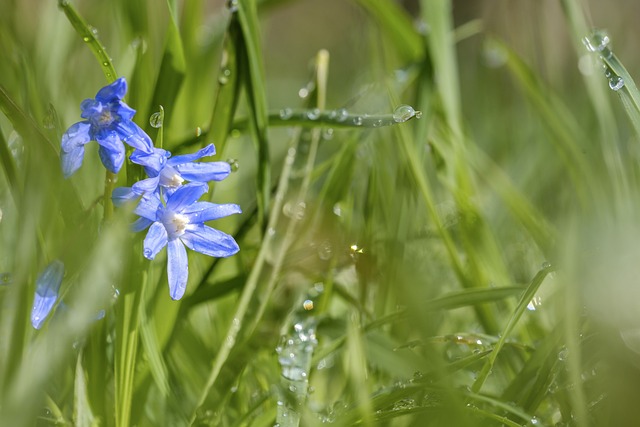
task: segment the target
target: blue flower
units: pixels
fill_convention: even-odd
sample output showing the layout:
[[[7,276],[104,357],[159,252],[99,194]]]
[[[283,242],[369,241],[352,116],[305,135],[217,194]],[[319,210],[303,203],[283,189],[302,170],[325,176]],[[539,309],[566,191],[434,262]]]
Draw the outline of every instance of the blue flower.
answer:
[[[31,320],[32,326],[36,329],[40,329],[43,323],[50,313],[58,297],[58,294],[64,273],[64,264],[57,260],[53,260],[40,275],[36,282],[36,289],[31,316]]]
[[[132,121],[135,111],[125,104],[122,100],[127,90],[127,85],[124,77],[99,90],[94,99],[86,99],[81,104],[81,117],[87,120],[76,123],[69,128],[62,137],[61,152],[61,163],[65,177],[69,177],[81,166],[84,155],[84,145],[91,141],[95,141],[100,145],[99,154],[104,167],[116,174],[122,166],[125,156],[124,142],[132,147],[145,153],[151,153],[153,149],[152,141],[140,127]]]
[[[132,162],[143,166],[149,178],[139,181],[131,187],[118,187],[113,194],[113,200],[116,205],[120,205],[125,202],[136,199],[143,194],[155,192],[159,188],[163,188],[165,194],[170,195],[186,181],[197,182],[221,181],[227,177],[231,170],[230,165],[226,162],[201,162],[195,163],[194,161],[206,156],[211,156],[215,154],[215,146],[211,144],[195,153],[171,157],[171,153],[162,149],[154,148],[152,153],[147,153],[136,149],[129,158]]]
[[[191,182],[175,190],[166,200],[166,205],[161,201],[159,193],[148,193],[144,195],[134,212],[141,217],[134,225],[135,231],[140,231],[150,226],[144,241],[144,256],[151,261],[166,245],[168,250],[167,263],[167,270],[171,299],[178,300],[184,295],[188,278],[188,261],[185,246],[192,250],[214,257],[228,257],[238,252],[239,248],[232,236],[207,226],[203,222],[242,212],[237,204],[216,204],[208,202],[198,202],[199,198],[208,191],[208,185],[200,182]]]

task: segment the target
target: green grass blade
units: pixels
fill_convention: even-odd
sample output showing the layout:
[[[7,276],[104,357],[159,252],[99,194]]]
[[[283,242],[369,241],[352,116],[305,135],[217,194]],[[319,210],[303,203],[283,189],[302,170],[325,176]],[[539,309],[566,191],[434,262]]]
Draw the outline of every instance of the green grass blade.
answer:
[[[269,146],[267,135],[268,120],[265,78],[264,73],[257,12],[255,0],[237,0],[237,12],[245,48],[248,72],[246,76],[245,85],[246,92],[248,96],[251,113],[251,119],[257,136],[256,142],[258,160],[257,185],[258,221],[262,229],[265,230],[267,219],[267,211],[270,205],[270,196],[271,180]]]
[[[204,137],[206,143],[215,143],[218,157],[223,154],[228,135],[233,125],[233,120],[238,104],[241,84],[246,78],[245,50],[238,14],[233,14],[228,27],[223,46],[220,73],[218,79],[218,90],[212,115],[210,121],[209,130]]]
[[[421,36],[415,29],[411,19],[401,7],[393,2],[377,0],[358,0],[358,2],[378,23],[384,32],[390,39],[393,45],[399,53],[404,63],[409,63],[417,61],[425,55],[424,43]]]
[[[90,27],[78,13],[73,5],[67,0],[59,0],[58,4],[77,33],[88,46],[96,58],[108,82],[110,83],[116,80],[118,76],[116,72],[111,59],[106,50],[97,37],[97,32]]]
[[[487,378],[490,374],[494,364],[508,337],[522,316],[525,311],[527,306],[535,295],[538,289],[548,274],[553,271],[553,266],[547,265],[538,272],[522,296],[502,332],[499,340],[494,347],[491,354],[482,369],[472,387],[472,391],[475,393],[479,392]]]
[[[165,110],[165,116],[169,121],[175,112],[174,107],[177,96],[185,76],[187,67],[183,49],[182,42],[178,25],[177,6],[175,0],[167,0],[170,18],[168,26],[164,51],[159,70],[152,99],[147,111],[155,113],[161,105]],[[151,134],[152,127],[146,119],[144,129]],[[170,150],[173,147],[166,147]]]

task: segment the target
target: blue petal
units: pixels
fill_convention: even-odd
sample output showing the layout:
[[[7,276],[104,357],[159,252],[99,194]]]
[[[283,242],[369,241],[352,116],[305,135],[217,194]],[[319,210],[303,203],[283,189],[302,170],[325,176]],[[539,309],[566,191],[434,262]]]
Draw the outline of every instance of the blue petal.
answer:
[[[62,135],[61,150],[64,152],[70,152],[77,148],[86,144],[91,140],[89,133],[91,126],[89,122],[84,121],[76,123],[67,129],[67,131]]]
[[[193,230],[187,230],[180,238],[186,246],[190,249],[203,254],[215,257],[227,257],[239,252],[239,247],[233,237],[220,231],[204,225],[202,225]]]
[[[200,198],[204,194],[208,191],[208,185],[200,182],[192,182],[179,188],[168,198],[166,206],[167,209],[174,212],[181,212]]]
[[[168,244],[167,273],[171,298],[178,301],[185,293],[188,277],[188,260],[186,250],[182,243],[179,239],[172,239]]]
[[[36,329],[40,329],[43,323],[50,313],[57,299],[59,290],[64,273],[64,264],[56,259],[47,266],[38,278],[36,282],[36,289],[31,316],[31,320],[32,326]]]
[[[130,107],[125,103],[121,101],[120,102],[113,104],[110,106],[112,110],[116,115],[120,117],[121,120],[126,121],[131,121],[137,111]]]
[[[112,201],[116,207],[120,207],[127,203],[137,200],[140,196],[140,194],[135,192],[131,187],[119,187],[115,188],[112,194]]]
[[[138,232],[143,230],[147,228],[155,222],[145,218],[141,217],[136,220],[131,226],[132,231],[134,232]]]
[[[86,99],[81,102],[80,106],[81,110],[81,117],[87,119],[98,117],[100,116],[105,108],[104,104],[94,99]]]
[[[150,137],[136,124],[131,121],[120,121],[116,123],[116,131],[122,140],[124,142],[134,148],[147,153],[153,153],[153,144]]]
[[[148,193],[153,192],[158,188],[159,181],[159,177],[155,177],[153,178],[149,178],[139,181],[133,185],[133,190],[139,195],[144,193]]]
[[[183,178],[190,181],[207,182],[212,180],[216,181],[220,181],[226,178],[232,170],[228,162],[202,162],[200,163],[187,163],[174,166]],[[168,160],[171,162],[172,158]]]
[[[242,212],[239,206],[235,204],[216,204],[208,202],[197,202],[182,211],[182,214],[186,215],[191,224],[200,224],[204,222],[217,219]]]
[[[170,153],[162,149],[154,148],[152,153],[148,153],[140,150],[135,150],[129,157],[132,162],[136,164],[142,165],[149,176],[153,177],[157,176],[166,163]]]
[[[206,156],[211,156],[215,154],[215,148],[213,144],[210,144],[195,153],[177,156],[173,157],[169,160],[169,164],[174,166],[180,164],[192,162]]]
[[[152,221],[156,221],[158,208],[161,206],[161,202],[156,194],[145,194],[142,198],[137,206],[134,210],[135,214]]]
[[[101,102],[106,103],[122,100],[126,94],[127,88],[127,84],[125,79],[121,77],[112,83],[100,89],[96,95],[95,99]]]
[[[90,133],[94,140],[98,142],[98,144],[104,147],[109,150],[116,151],[122,150],[123,152],[125,150],[120,137],[115,131],[108,128],[102,128],[94,127],[92,132]]]
[[[99,155],[103,164],[105,168],[114,173],[118,173],[123,165],[125,156],[124,148],[122,145],[120,146],[121,150],[115,150],[109,149],[101,145],[99,148]]]
[[[151,226],[144,240],[143,247],[144,247],[143,254],[146,258],[152,260],[159,252],[163,248],[167,245],[167,234],[165,226],[158,222],[154,222]]]
[[[80,146],[69,152],[61,151],[61,165],[65,178],[68,178],[79,169],[82,164],[85,150],[84,146]]]

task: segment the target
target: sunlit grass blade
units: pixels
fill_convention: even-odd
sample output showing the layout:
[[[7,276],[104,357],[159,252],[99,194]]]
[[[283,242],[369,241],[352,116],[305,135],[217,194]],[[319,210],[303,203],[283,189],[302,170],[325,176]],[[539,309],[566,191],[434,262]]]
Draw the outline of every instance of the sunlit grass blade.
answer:
[[[490,374],[497,358],[510,334],[513,330],[525,311],[527,306],[538,290],[540,286],[548,274],[553,271],[552,265],[546,265],[535,276],[520,299],[507,324],[502,331],[499,340],[493,348],[492,352],[472,386],[472,391],[476,393],[479,392],[487,378]]]

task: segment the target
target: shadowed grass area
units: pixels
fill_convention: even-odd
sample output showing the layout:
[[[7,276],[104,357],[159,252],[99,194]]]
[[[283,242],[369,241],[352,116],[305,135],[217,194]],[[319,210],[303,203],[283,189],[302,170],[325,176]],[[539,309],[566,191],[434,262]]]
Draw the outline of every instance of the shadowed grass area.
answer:
[[[638,61],[630,55],[627,16],[638,6],[620,0],[608,10],[576,0],[498,5],[488,2],[360,0],[257,0],[162,2],[141,0],[104,3],[61,0],[58,4],[9,1],[0,5],[0,374],[0,424],[92,426],[314,426],[318,425],[461,426],[635,426],[638,420],[640,331],[638,283],[640,94],[633,80]],[[114,208],[110,196],[116,186],[131,186],[146,176],[143,168],[127,159],[120,173],[105,173],[95,144],[88,144],[81,170],[65,180],[60,165],[61,135],[80,118],[80,103],[120,76],[127,79],[126,103],[138,111],[133,120],[161,147],[181,156],[215,143],[216,155],[201,161],[228,161],[232,171],[224,181],[211,183],[206,201],[239,204],[243,214],[217,219],[214,227],[235,237],[241,252],[224,259],[188,251],[189,275],[185,297],[174,302],[169,294],[166,250],[150,261],[143,256],[144,236],[127,228],[136,219],[129,208]],[[39,274],[55,259],[64,263],[65,273],[54,310],[39,331],[29,323]]]

